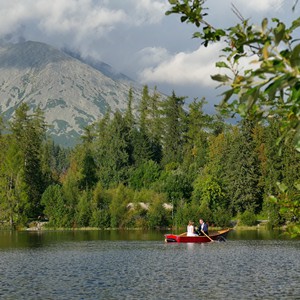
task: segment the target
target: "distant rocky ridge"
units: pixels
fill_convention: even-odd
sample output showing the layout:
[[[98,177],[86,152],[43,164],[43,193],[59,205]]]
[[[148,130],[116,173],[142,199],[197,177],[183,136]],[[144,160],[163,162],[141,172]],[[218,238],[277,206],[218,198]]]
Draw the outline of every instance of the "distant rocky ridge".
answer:
[[[115,72],[109,65],[89,59],[85,61],[79,56],[72,57],[69,53],[61,51],[43,43],[28,41],[23,43],[0,46],[0,112],[6,120],[11,118],[15,110],[22,102],[26,102],[33,109],[39,106],[44,111],[46,122],[51,126],[48,133],[56,143],[66,146],[73,146],[77,142],[85,126],[95,121],[105,114],[109,107],[112,112],[118,110],[123,111],[127,108],[129,90],[131,86],[133,90],[133,104],[135,108],[142,97],[142,88],[125,75]]]

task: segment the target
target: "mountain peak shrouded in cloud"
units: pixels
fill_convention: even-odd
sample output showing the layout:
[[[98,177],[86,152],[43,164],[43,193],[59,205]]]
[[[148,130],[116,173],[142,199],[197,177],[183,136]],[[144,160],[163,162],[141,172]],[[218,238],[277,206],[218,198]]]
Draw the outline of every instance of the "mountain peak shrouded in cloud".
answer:
[[[33,109],[39,107],[45,112],[45,120],[50,127],[48,133],[58,143],[65,146],[71,146],[75,144],[82,133],[85,126],[95,121],[102,116],[109,110],[113,111],[126,111],[130,87],[133,89],[133,107],[137,107],[142,95],[142,87],[137,88],[133,81],[120,81],[105,75],[100,71],[85,63],[53,47],[43,43],[30,41],[18,44],[11,44],[0,47],[0,112],[6,119],[10,119],[21,102],[26,102]],[[115,78],[123,76],[115,74]]]
[[[40,42],[28,41],[24,42],[15,44],[6,44],[2,49],[0,57],[0,62],[1,68],[15,68],[19,69],[34,68],[41,68],[45,67],[48,63],[57,63],[69,60],[72,58],[57,49],[53,47]]]
[[[79,60],[82,62],[87,64],[98,70],[106,76],[107,76],[115,80],[123,81],[128,82],[133,85],[135,85],[135,82],[129,77],[124,74],[119,72],[111,66],[106,63],[96,59],[91,56],[83,57],[80,53],[80,52],[65,48],[61,50],[70,56]]]
[[[201,41],[197,39],[192,39],[193,32],[198,30],[190,24],[181,24],[179,15],[166,16],[165,13],[170,7],[168,0],[51,0],[12,0],[8,1],[0,0],[0,40],[7,40],[12,42],[33,40],[43,42],[60,49],[76,49],[82,58],[95,66],[100,62],[104,62],[136,81],[140,81],[144,84],[157,87],[166,94],[170,94],[174,90],[179,96],[186,96],[190,99],[206,97],[210,103],[217,103],[219,91],[214,90],[217,85],[209,77],[215,73],[215,62],[219,60],[220,51],[217,47],[206,48],[201,46]],[[255,24],[259,25],[264,17],[276,17],[286,22],[299,16],[300,5],[296,5],[296,10],[292,14],[292,7],[296,0],[206,0],[205,5],[208,9],[208,20],[217,27],[227,28],[240,22],[232,10],[232,3],[238,9],[245,19],[250,19]]]

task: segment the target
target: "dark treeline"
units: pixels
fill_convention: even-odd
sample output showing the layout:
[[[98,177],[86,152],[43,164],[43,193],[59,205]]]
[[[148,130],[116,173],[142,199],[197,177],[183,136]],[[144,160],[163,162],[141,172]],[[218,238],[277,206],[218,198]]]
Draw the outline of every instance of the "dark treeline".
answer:
[[[67,150],[46,139],[46,125],[42,112],[38,109],[31,115],[27,105],[23,104],[16,110],[14,120],[8,124],[1,122],[0,133],[0,221],[7,222],[12,226],[22,225],[41,216],[46,216],[51,227],[72,227],[125,228],[136,227],[151,228],[169,226],[185,226],[189,219],[196,221],[200,216],[210,223],[221,227],[229,225],[230,220],[236,217],[245,224],[253,224],[258,216],[268,219],[271,226],[277,226],[285,223],[298,221],[299,211],[289,209],[289,200],[299,196],[294,183],[300,180],[300,155],[293,146],[282,142],[278,139],[280,120],[275,118],[264,124],[257,124],[250,120],[245,119],[235,125],[228,124],[219,115],[210,116],[203,112],[204,100],[196,100],[190,104],[188,110],[184,109],[184,97],[177,97],[175,93],[163,100],[156,91],[150,93],[145,85],[137,115],[133,113],[132,102],[132,91],[129,91],[128,109],[123,113],[117,112],[113,113],[109,112],[100,120],[86,128],[80,143],[73,150]]]

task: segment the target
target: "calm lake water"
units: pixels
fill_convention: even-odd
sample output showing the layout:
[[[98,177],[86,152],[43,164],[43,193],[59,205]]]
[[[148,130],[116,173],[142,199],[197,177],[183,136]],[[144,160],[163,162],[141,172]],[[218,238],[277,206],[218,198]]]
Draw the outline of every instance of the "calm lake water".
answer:
[[[300,299],[300,241],[283,238],[278,232],[254,231],[230,232],[227,242],[219,242],[203,244],[181,244],[164,242],[164,232],[119,231],[88,231],[18,232],[0,231],[0,299],[241,299]]]

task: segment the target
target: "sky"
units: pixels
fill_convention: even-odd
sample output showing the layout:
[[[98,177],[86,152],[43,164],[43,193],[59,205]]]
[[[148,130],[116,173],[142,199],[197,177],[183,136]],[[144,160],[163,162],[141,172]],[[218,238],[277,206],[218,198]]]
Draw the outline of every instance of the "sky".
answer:
[[[215,67],[215,62],[219,60],[221,46],[216,44],[206,48],[202,46],[200,40],[192,38],[193,33],[198,30],[191,24],[182,24],[178,15],[164,15],[170,7],[168,0],[18,0],[0,0],[0,40],[14,42],[28,40],[44,42],[60,49],[65,48],[80,52],[82,56],[89,56],[102,61],[112,66],[116,70],[125,74],[143,85],[147,84],[150,88],[156,86],[159,91],[168,95],[174,91],[177,96],[187,96],[187,102],[205,97],[208,102],[206,108],[208,113],[215,111],[213,105],[221,101],[220,90],[216,89],[217,83],[211,80],[210,76],[219,72]],[[228,27],[236,24],[239,20],[232,10],[232,3],[238,9],[245,19],[249,19],[254,23],[260,24],[263,17],[276,17],[289,23],[300,15],[300,2],[292,13],[292,7],[296,0],[207,0],[205,5],[208,9],[208,21],[218,27]]]

